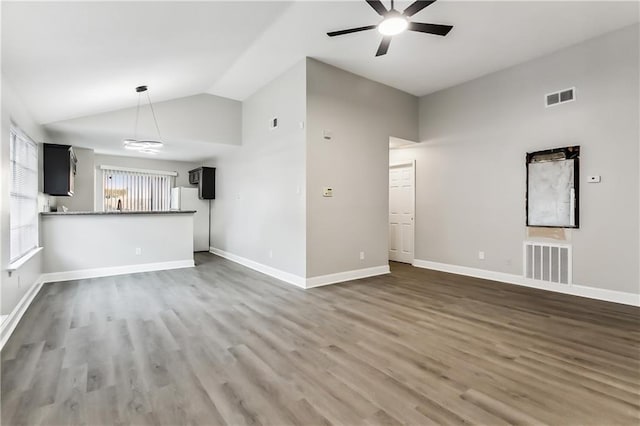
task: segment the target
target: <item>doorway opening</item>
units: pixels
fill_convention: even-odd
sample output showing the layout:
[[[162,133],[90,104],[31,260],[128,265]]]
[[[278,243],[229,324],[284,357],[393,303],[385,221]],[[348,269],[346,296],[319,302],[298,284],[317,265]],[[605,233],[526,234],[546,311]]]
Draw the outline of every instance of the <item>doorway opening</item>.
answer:
[[[392,261],[412,264],[414,260],[415,210],[415,161],[390,165],[389,170],[389,261]]]

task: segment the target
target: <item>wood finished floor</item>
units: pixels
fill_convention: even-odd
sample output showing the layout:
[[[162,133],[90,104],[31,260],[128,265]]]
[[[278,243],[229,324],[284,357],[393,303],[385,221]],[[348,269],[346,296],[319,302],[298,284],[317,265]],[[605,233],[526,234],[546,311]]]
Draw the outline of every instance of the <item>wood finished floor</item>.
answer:
[[[392,264],[392,274],[304,291],[212,255],[197,255],[197,268],[76,281],[45,285],[2,352],[2,424],[95,425],[129,424],[204,425],[283,425],[508,424],[637,424],[640,420],[640,309]]]

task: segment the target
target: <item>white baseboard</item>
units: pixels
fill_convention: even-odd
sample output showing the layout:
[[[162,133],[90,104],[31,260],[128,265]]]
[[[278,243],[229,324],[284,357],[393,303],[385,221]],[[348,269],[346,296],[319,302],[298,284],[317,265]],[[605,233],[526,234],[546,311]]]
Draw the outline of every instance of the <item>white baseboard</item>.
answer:
[[[271,267],[231,253],[210,246],[210,252],[224,258],[234,262],[283,281],[301,288],[305,288],[305,278]]]
[[[573,284],[563,284],[547,283],[536,280],[529,279],[519,275],[505,273],[448,264],[416,259],[413,263],[413,266],[434,270],[479,278],[496,281],[566,294],[611,302],[640,307],[640,295],[632,293],[623,292]]]
[[[306,280],[306,288],[312,288],[327,285],[374,276],[386,274],[390,273],[389,264],[385,265],[360,269],[325,275],[308,278]]]
[[[387,265],[367,268],[308,278],[301,277],[245,258],[213,247],[211,247],[210,252],[224,258],[278,279],[296,286],[305,289],[368,277],[377,275],[386,274],[390,272],[389,266]]]
[[[0,325],[0,350],[2,350],[24,314],[42,287],[43,284],[42,275],[32,285],[28,291],[23,296],[8,316],[6,316]]]
[[[193,259],[187,259],[185,260],[140,264],[99,268],[68,271],[47,273],[42,275],[43,282],[54,282],[93,278],[136,273],[175,269],[181,268],[194,267],[194,263]]]

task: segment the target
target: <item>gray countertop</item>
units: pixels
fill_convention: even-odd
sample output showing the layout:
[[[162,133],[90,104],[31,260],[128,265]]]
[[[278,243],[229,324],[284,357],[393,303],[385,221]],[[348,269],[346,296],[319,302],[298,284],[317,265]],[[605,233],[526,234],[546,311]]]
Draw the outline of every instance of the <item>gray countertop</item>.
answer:
[[[196,212],[195,210],[171,210],[169,211],[105,211],[79,211],[57,212],[41,212],[40,215],[45,216],[69,216],[92,215],[151,215],[192,214]]]

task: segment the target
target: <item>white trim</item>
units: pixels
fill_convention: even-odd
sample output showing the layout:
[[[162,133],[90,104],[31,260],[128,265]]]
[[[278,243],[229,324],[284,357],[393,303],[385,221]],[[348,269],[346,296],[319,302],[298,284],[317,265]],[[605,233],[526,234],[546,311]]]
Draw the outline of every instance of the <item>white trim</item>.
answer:
[[[6,316],[0,325],[0,350],[4,349],[4,346],[20,321],[27,309],[31,304],[42,287],[43,284],[42,275],[32,285],[30,289],[26,292],[8,316]]]
[[[388,264],[379,266],[347,271],[325,275],[308,278],[306,280],[306,289],[322,286],[348,281],[360,279],[368,277],[386,274],[390,273],[390,268]]]
[[[234,262],[283,281],[301,288],[305,288],[305,278],[271,267],[231,253],[210,246],[209,252]]]
[[[522,276],[518,275],[448,264],[416,259],[413,263],[413,266],[450,273],[512,284],[544,290],[605,301],[640,307],[640,294],[630,293],[572,284],[572,285],[542,282],[537,280],[528,279]]]
[[[401,167],[412,166],[415,168],[415,160],[407,160],[409,161],[405,161],[398,163],[390,163],[389,168],[397,168]]]
[[[38,253],[43,250],[43,247],[35,247],[29,251],[19,258],[8,265],[7,270],[10,274],[18,269],[27,262]]]
[[[251,260],[210,246],[210,252],[224,258],[293,285],[305,289],[358,279],[390,273],[389,265],[385,265],[367,268],[336,273],[308,278],[301,277]]]
[[[101,165],[98,167],[102,170],[106,170],[121,171],[141,173],[159,175],[174,176],[174,177],[179,175],[176,171],[166,171],[146,169],[135,168],[116,166],[105,165]]]
[[[172,261],[152,263],[118,266],[68,271],[47,273],[42,275],[43,282],[54,282],[103,277],[133,273],[157,271],[191,267],[195,267],[193,259]]]

